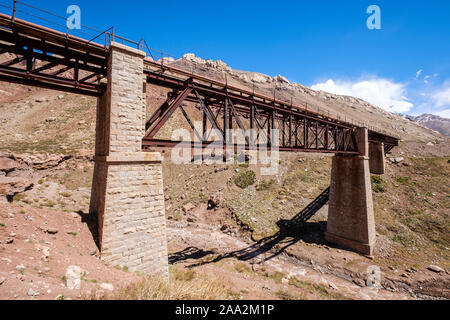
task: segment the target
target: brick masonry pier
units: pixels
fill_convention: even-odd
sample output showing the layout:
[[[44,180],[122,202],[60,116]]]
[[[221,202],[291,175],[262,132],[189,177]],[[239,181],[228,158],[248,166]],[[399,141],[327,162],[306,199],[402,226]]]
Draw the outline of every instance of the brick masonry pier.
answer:
[[[162,158],[160,153],[142,152],[142,138],[145,133],[145,84],[143,76],[144,52],[116,43],[111,43],[108,61],[108,86],[106,92],[98,101],[97,114],[95,164],[90,209],[90,214],[98,214],[98,227],[101,252],[101,259],[106,263],[113,266],[127,266],[130,271],[135,271],[168,277],[168,265],[166,231],[162,170]]]

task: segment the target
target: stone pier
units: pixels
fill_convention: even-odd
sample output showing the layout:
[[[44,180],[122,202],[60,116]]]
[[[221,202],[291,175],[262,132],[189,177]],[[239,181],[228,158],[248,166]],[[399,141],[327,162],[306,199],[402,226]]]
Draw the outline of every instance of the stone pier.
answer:
[[[101,259],[106,263],[112,266],[128,267],[129,271],[135,271],[168,277],[168,265],[166,231],[162,170],[162,158],[160,153],[143,153],[141,148],[142,138],[145,133],[145,87],[143,75],[143,66],[144,52],[113,42],[110,46],[110,53],[108,63],[108,84],[106,92],[98,101],[97,114],[95,164],[90,209],[90,214],[98,215],[98,225]]]
[[[373,205],[371,182],[370,177],[369,158],[368,131],[366,128],[360,128],[356,130],[356,138],[360,155],[355,156],[337,155],[333,158],[332,165],[331,182],[327,230],[325,237],[327,241],[334,243],[369,256],[373,255],[373,250],[376,239]]]
[[[378,143],[370,143],[369,148],[369,155],[370,161],[369,159],[370,172],[373,174],[381,175],[385,173],[385,168],[386,164],[384,147],[384,143],[380,142]]]

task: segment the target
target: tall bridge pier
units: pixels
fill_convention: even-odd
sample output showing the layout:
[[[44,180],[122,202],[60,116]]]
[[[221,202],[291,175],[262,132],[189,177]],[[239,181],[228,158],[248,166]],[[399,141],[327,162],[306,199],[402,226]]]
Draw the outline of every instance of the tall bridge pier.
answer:
[[[162,171],[162,158],[160,153],[152,152],[142,152],[142,138],[145,132],[145,85],[143,76],[144,52],[113,42],[110,46],[108,60],[108,82],[106,92],[98,99],[97,114],[95,162],[91,201],[90,214],[98,214],[98,226],[102,260],[110,265],[127,266],[129,270],[168,276],[168,266],[165,213]]]
[[[326,240],[369,256],[372,256],[376,238],[372,191],[370,173],[380,174],[384,173],[385,164],[384,143],[369,143],[367,128],[356,128],[355,134],[359,152],[359,155],[345,155],[337,154],[333,157],[332,164],[331,181],[327,230],[325,236]]]

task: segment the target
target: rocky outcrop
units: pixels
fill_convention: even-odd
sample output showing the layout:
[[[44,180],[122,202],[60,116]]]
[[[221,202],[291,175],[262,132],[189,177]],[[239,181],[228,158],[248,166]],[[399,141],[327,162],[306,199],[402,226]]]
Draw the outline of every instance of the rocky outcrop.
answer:
[[[170,64],[174,62],[175,60],[174,58],[170,57],[164,57],[160,59],[157,62],[157,63],[162,64]]]
[[[290,84],[290,81],[286,78],[281,75],[279,75],[273,78],[274,82],[289,84]]]
[[[34,178],[33,171],[27,166],[19,162],[17,158],[13,154],[5,153],[0,153],[0,196],[5,196],[9,201],[17,194],[23,192],[32,188],[34,184],[33,179]]]
[[[220,60],[214,61],[210,59],[206,60],[204,60],[198,57],[191,53],[188,53],[183,56],[182,60],[184,60],[188,62],[200,65],[202,65],[209,68],[214,69],[221,71],[224,71],[231,72],[232,70],[227,64]]]
[[[0,152],[0,197],[6,197],[8,201],[12,201],[13,197],[18,194],[32,189],[38,176],[37,171],[45,170],[57,167],[63,162],[72,158],[72,156],[58,155],[34,154],[36,155],[26,154],[14,154],[6,152]]]
[[[34,169],[35,170],[44,170],[53,168],[58,166],[62,163],[72,158],[72,156],[68,155],[58,155],[36,154],[15,154],[14,156],[17,160]]]

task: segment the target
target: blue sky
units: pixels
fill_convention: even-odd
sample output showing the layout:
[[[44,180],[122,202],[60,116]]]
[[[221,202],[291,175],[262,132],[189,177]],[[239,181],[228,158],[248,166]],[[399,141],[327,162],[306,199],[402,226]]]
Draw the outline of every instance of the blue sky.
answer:
[[[384,1],[349,0],[335,1],[318,0],[314,1],[212,1],[137,1],[35,0],[23,1],[65,16],[67,5],[76,4],[81,8],[82,24],[103,30],[115,24],[118,35],[139,41],[143,36],[152,48],[160,49],[179,57],[186,53],[192,53],[204,59],[222,60],[235,69],[260,72],[273,76],[280,74],[292,81],[331,92],[358,96],[390,111],[412,114],[435,113],[450,118],[450,1],[443,0],[409,1],[394,0]],[[365,24],[370,15],[365,12],[369,5],[378,5],[381,10],[381,30],[369,30]],[[19,17],[38,21],[19,12]],[[0,0],[0,4],[10,4],[13,0]],[[0,12],[8,12],[3,7]]]

